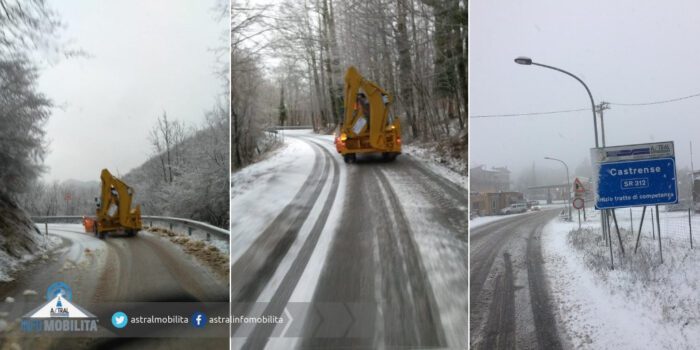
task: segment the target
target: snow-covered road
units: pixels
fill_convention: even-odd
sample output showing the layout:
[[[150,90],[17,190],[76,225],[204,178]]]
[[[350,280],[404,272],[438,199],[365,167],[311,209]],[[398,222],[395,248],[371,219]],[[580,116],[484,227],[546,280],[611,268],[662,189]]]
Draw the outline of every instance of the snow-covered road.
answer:
[[[218,275],[179,247],[163,237],[142,230],[136,237],[111,236],[101,240],[86,232],[81,224],[48,224],[49,235],[63,241],[57,248],[31,263],[12,281],[0,284],[0,301],[9,299],[25,303],[40,303],[49,284],[60,281],[68,284],[73,291],[72,295],[82,306],[91,305],[90,311],[98,316],[102,314],[111,315],[115,310],[100,306],[118,302],[125,308],[129,307],[127,303],[152,302],[194,302],[201,301],[228,302],[228,288],[226,278]],[[147,339],[138,340],[122,338],[113,338],[107,315],[99,332],[103,338],[80,339],[73,337],[42,340],[38,337],[22,337],[16,322],[3,336],[14,341],[23,348],[39,349],[58,348],[98,348],[128,345],[148,347],[151,342]],[[160,338],[157,345],[172,348],[190,348],[201,343],[202,339],[172,339]],[[15,308],[0,319],[15,320],[28,311]],[[227,338],[205,340],[211,346],[227,346]],[[26,294],[30,290],[37,294]]]
[[[357,347],[368,348],[404,346],[465,348],[467,344],[467,256],[468,192],[407,155],[402,155],[395,162],[387,163],[368,158],[349,165],[336,153],[330,136],[318,136],[306,131],[287,131],[285,145],[271,157],[232,175],[232,212],[241,212],[254,219],[232,218],[232,243],[231,295],[233,316],[292,314],[294,320],[289,329],[267,325],[250,328],[233,326],[232,331],[233,348],[290,348],[290,339],[298,347]]]
[[[558,213],[556,209],[511,216],[473,229],[470,234],[470,344],[472,349],[557,349],[562,347],[555,326],[554,312],[551,306],[547,281],[544,276],[540,245],[542,229]]]

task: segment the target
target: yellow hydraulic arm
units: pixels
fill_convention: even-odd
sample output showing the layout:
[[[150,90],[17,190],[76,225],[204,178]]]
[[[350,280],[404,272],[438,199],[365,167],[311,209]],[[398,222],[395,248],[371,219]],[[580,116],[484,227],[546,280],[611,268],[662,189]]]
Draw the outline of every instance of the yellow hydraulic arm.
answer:
[[[101,189],[101,198],[96,211],[96,218],[95,233],[100,234],[100,237],[104,237],[104,232],[118,231],[123,230],[129,235],[134,235],[142,228],[140,206],[136,205],[132,210],[133,189],[117,178],[112,175],[107,169],[103,169],[101,173],[102,188]]]
[[[344,101],[344,118],[339,137],[336,141],[336,149],[343,155],[358,153],[380,152],[386,155],[392,155],[392,159],[401,152],[400,125],[398,118],[389,119],[389,106],[394,101],[390,94],[376,84],[363,78],[355,67],[350,66],[345,74]],[[366,114],[358,96],[362,91],[365,95],[369,106],[369,117]],[[363,126],[363,122],[368,125]]]

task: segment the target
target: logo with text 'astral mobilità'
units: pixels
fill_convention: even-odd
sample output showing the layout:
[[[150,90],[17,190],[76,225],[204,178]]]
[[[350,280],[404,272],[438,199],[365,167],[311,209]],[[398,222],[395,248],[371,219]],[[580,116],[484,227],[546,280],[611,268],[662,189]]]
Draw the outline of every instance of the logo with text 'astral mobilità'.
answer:
[[[73,303],[72,302],[72,292],[69,286],[62,282],[57,282],[48,287],[46,295],[47,302],[26,314],[22,319],[21,324],[21,329],[26,332],[97,332],[97,317]]]

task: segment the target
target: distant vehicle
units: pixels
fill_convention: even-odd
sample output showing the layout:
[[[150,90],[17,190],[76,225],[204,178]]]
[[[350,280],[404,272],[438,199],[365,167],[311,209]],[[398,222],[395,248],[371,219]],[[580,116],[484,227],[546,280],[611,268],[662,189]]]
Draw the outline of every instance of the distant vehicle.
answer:
[[[520,203],[516,203],[512,204],[505,208],[501,210],[501,214],[509,214],[522,213],[527,211],[528,207],[526,202],[522,202]]]
[[[527,202],[527,207],[529,208],[533,208],[539,205],[539,201],[535,200],[532,200]]]
[[[542,209],[537,205],[535,205],[531,207],[531,210],[534,211],[539,211]]]
[[[129,236],[135,236],[142,228],[141,214],[139,204],[132,208],[132,201],[134,193],[133,189],[121,180],[113,176],[107,169],[103,169],[101,173],[102,186],[100,199],[95,198],[96,206],[96,217],[83,217],[83,222],[86,232],[92,232],[101,239],[104,239],[107,233],[112,232],[121,232],[125,233]]]

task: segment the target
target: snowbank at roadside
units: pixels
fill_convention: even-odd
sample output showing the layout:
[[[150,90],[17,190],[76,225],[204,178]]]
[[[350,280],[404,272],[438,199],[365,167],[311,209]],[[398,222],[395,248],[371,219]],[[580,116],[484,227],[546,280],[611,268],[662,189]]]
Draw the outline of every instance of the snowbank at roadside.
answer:
[[[418,159],[431,170],[437,174],[453,182],[466,190],[468,189],[467,163],[464,160],[441,156],[436,150],[419,146],[420,145],[404,145],[402,148],[402,152]]]
[[[235,262],[247,249],[257,237],[295,196],[310,173],[314,164],[315,153],[312,147],[303,141],[286,136],[283,146],[275,151],[267,158],[257,163],[248,166],[236,172],[231,175],[231,251],[231,262]],[[288,134],[307,134],[311,131],[284,131]]]
[[[60,239],[53,237],[48,237],[44,234],[35,226],[26,212],[20,208],[13,200],[6,196],[0,194],[0,282],[6,282],[14,280],[13,275],[24,268],[26,264],[38,258],[44,257],[46,252],[52,249],[60,243]]]

